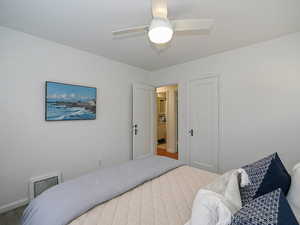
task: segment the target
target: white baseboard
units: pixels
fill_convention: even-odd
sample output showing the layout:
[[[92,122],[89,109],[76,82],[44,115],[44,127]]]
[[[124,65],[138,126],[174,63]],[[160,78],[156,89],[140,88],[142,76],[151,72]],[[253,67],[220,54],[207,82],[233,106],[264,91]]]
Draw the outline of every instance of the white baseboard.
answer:
[[[25,205],[29,203],[29,201],[26,197],[25,199],[22,199],[8,204],[1,206],[0,207],[0,214],[3,213],[4,213],[17,208]]]

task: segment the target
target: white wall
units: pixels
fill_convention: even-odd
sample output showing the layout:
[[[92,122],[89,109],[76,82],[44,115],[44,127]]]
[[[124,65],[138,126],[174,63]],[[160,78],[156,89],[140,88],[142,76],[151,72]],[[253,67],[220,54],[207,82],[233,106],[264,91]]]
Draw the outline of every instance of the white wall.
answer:
[[[179,83],[179,152],[181,160],[187,160],[186,149],[187,140],[186,113],[186,105],[187,81],[209,75],[219,75],[221,86],[222,119],[221,123],[222,127],[220,159],[220,169],[223,171],[244,165],[277,150],[289,169],[300,160],[300,44],[300,33],[295,33],[278,39],[204,58],[199,60],[171,67],[158,71],[153,72],[150,77],[153,84],[158,86],[162,85]]]
[[[131,123],[131,82],[146,82],[148,72],[84,52],[2,27],[0,27],[0,162],[0,207],[18,200],[27,199],[27,187],[29,178],[54,171],[62,171],[66,180],[97,168],[99,158],[104,166],[131,159],[131,137],[130,133]],[[45,80],[78,84],[98,87],[97,120],[89,121],[44,122],[44,84]]]

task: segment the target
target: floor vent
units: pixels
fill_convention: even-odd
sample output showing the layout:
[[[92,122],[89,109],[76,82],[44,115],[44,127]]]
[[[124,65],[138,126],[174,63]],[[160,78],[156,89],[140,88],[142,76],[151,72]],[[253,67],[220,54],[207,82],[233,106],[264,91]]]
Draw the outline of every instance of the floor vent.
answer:
[[[30,193],[30,200],[34,199],[35,198],[46,190],[60,183],[61,183],[61,173],[53,173],[45,175],[30,179],[29,191]]]

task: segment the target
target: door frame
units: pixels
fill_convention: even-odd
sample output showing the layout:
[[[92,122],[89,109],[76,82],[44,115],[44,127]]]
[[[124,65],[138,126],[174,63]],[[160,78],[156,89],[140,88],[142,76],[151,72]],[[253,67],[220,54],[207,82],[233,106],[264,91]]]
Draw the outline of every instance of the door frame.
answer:
[[[151,115],[150,130],[151,128],[150,134],[151,132],[150,144],[150,149],[152,149],[152,150],[149,154],[141,156],[137,158],[134,158],[134,131],[133,127],[135,122],[134,119],[134,112],[133,110],[132,112],[131,133],[132,135],[132,159],[136,159],[143,158],[148,156],[153,155],[156,153],[156,144],[155,146],[152,140],[156,138],[156,132],[154,128],[156,126],[154,126],[156,121],[155,118],[156,106],[155,95],[155,91],[156,87],[152,85],[148,84],[138,83],[132,83],[132,111],[133,109],[134,107],[134,101],[133,103],[134,95],[134,91],[136,87],[148,90],[151,90],[153,87],[154,91],[153,94],[151,96],[151,106],[152,104],[150,115]]]
[[[221,168],[220,165],[220,157],[222,142],[223,127],[222,123],[223,119],[223,110],[221,90],[222,90],[222,83],[221,74],[217,73],[213,73],[207,72],[209,73],[202,73],[194,75],[187,79],[179,80],[181,79],[171,79],[174,81],[168,82],[164,82],[164,81],[154,84],[155,88],[172,85],[177,85],[178,91],[178,159],[188,164],[189,164],[190,160],[189,143],[189,112],[188,108],[189,96],[189,83],[194,80],[204,79],[216,77],[218,81],[218,133],[217,142],[218,140],[217,147],[218,145],[217,152],[218,150],[217,169],[219,173]],[[154,130],[155,133],[153,141],[155,148],[155,152],[157,147],[157,133],[155,128]],[[156,118],[154,121],[155,122],[154,126],[157,126]],[[156,103],[155,105],[155,111],[156,109]]]
[[[180,128],[179,130],[180,125],[179,116],[180,104],[179,106],[180,99],[179,95],[180,91],[180,84],[175,82],[173,83],[163,83],[159,85],[154,86],[155,90],[155,105],[154,110],[155,114],[154,125],[154,140],[153,138],[154,145],[155,149],[154,147],[155,154],[156,156],[157,146],[157,128],[158,124],[157,123],[157,117],[156,119],[157,114],[156,91],[157,88],[168,86],[172,86],[176,85],[177,87],[178,96],[177,97],[177,109],[178,107],[177,116],[177,144],[178,156],[178,160],[180,160],[180,145],[179,136]]]
[[[220,75],[212,74],[206,74],[193,79],[188,80],[186,83],[186,91],[187,89],[186,96],[186,112],[185,110],[186,118],[186,122],[185,120],[186,128],[186,136],[185,134],[186,140],[186,155],[188,164],[190,165],[191,161],[190,142],[190,137],[189,133],[190,125],[190,90],[190,83],[194,81],[216,78],[217,84],[217,98],[218,104],[217,102],[218,111],[217,116],[218,114],[217,129],[218,129],[217,134],[216,141],[217,139],[217,159],[216,172],[220,172],[220,155],[222,127],[221,118],[222,120],[222,107],[221,102],[220,87],[221,89],[220,80]]]

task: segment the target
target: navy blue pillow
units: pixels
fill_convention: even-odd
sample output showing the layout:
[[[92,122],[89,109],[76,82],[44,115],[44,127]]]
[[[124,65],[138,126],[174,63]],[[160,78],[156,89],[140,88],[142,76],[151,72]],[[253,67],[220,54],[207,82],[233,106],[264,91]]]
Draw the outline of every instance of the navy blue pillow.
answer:
[[[233,216],[232,220],[231,225],[299,225],[293,213],[291,208],[288,203],[281,189],[277,189],[277,190],[259,197],[254,200],[248,204],[247,204],[239,211]]]
[[[254,163],[246,166],[242,167],[247,173],[249,177],[251,184],[244,187],[240,187],[240,191],[242,203],[244,205],[250,202],[254,199],[260,196],[273,191],[279,188],[281,188],[284,194],[287,195],[290,187],[291,181],[291,177],[281,161],[277,153],[275,153]]]

